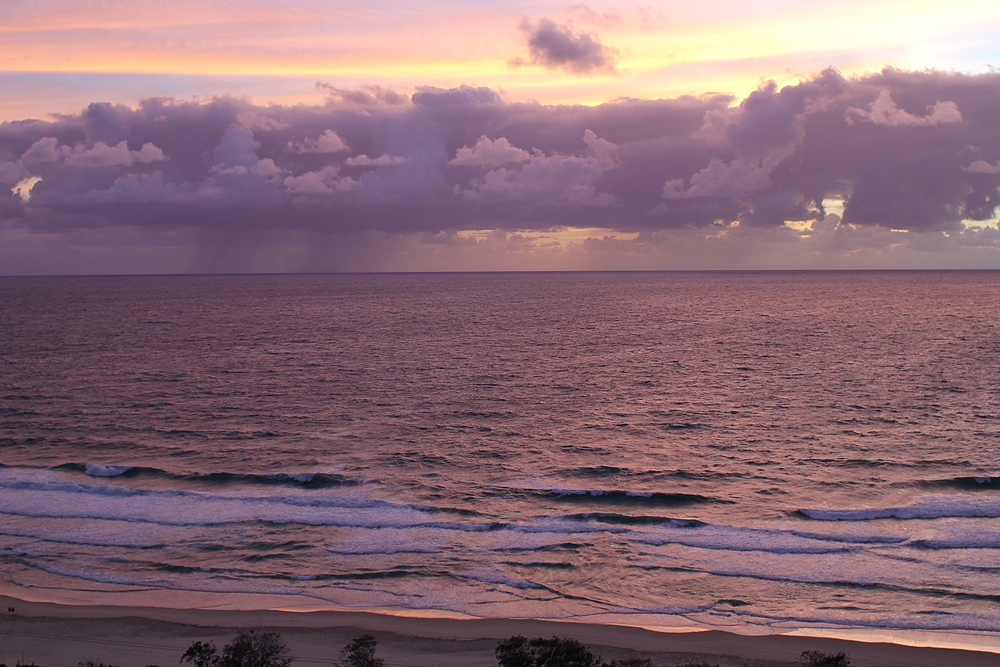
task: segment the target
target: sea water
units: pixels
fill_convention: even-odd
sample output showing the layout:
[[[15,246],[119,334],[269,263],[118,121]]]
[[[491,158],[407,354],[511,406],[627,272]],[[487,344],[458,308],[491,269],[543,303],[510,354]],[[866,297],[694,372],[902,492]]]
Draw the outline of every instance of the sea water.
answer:
[[[1000,632],[1000,272],[780,272],[748,273],[463,274],[0,278],[0,577],[28,592],[75,601],[225,606],[374,608],[487,617],[531,617],[773,632],[799,628]]]

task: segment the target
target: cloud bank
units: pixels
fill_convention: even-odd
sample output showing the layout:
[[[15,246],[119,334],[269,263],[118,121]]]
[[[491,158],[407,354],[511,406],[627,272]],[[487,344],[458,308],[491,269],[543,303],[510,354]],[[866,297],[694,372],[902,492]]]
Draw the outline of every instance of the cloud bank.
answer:
[[[977,75],[889,69],[851,80],[830,69],[794,86],[765,85],[740,102],[725,94],[653,100],[627,99],[590,107],[505,102],[488,88],[422,89],[404,102],[393,92],[374,88],[354,92],[334,89],[328,104],[313,106],[257,106],[244,99],[218,98],[205,102],[147,98],[136,108],[95,103],[79,114],[0,124],[0,226],[7,235],[44,234],[52,238],[119,228],[149,235],[181,234],[200,239],[255,235],[272,239],[325,235],[436,235],[450,243],[465,243],[464,231],[528,234],[568,228],[599,228],[645,240],[670,232],[707,239],[738,228],[741,234],[782,234],[839,229],[838,242],[863,246],[864,229],[887,244],[891,234],[950,234],[963,243],[995,248],[991,227],[973,236],[971,226],[995,218],[1000,199],[1000,74]]]

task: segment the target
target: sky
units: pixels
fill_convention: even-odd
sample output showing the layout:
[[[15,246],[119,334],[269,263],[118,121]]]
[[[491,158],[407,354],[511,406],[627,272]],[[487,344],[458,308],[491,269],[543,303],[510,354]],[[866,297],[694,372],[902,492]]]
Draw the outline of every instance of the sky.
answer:
[[[324,0],[4,0],[0,13],[0,275],[373,271],[1000,268],[1000,2],[820,1],[594,3],[397,0],[360,5]]]

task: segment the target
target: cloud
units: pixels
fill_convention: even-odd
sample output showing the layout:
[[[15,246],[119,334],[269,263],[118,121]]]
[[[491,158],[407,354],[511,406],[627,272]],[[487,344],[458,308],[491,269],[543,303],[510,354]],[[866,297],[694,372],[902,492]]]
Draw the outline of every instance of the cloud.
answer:
[[[60,145],[56,137],[47,136],[37,140],[20,156],[21,163],[27,165],[61,162],[69,166],[89,168],[128,167],[134,164],[145,164],[165,160],[163,152],[149,141],[138,150],[129,150],[127,142],[123,140],[111,146],[99,140],[89,147],[79,143],[74,146]]]
[[[962,118],[960,110],[954,101],[938,101],[932,106],[927,107],[928,112],[927,116],[916,116],[898,108],[892,99],[888,90],[882,90],[867,112],[861,109],[853,108],[848,108],[848,121],[855,119],[867,121],[880,125],[895,127],[929,126],[944,123],[954,123],[961,122]]]
[[[465,146],[458,149],[456,156],[448,164],[463,166],[487,166],[491,167],[528,161],[532,158],[527,151],[512,146],[505,137],[501,137],[494,141],[489,139],[486,135],[482,135],[473,147]]]
[[[19,182],[25,177],[26,171],[24,165],[19,162],[12,162],[0,163],[0,183],[7,184],[14,184]]]
[[[468,189],[455,189],[465,200],[480,201],[529,201],[545,205],[564,204],[575,206],[609,206],[618,202],[610,193],[598,191],[596,182],[608,170],[617,167],[617,146],[607,140],[600,138],[588,128],[582,136],[588,153],[582,156],[557,154],[547,155],[536,154],[527,158],[519,169],[503,167],[492,169],[479,179],[474,179]]]
[[[316,89],[327,92],[332,100],[344,104],[362,106],[403,105],[410,102],[409,97],[401,93],[375,85],[365,85],[355,89],[339,88],[323,82],[316,82]]]
[[[327,129],[315,140],[308,138],[300,142],[294,144],[289,141],[288,148],[294,152],[333,153],[343,152],[349,150],[348,146],[332,129]]]
[[[59,154],[57,151],[58,140],[54,137],[44,137],[34,142],[21,157],[22,162],[27,163],[47,163],[59,161]]]
[[[260,161],[255,151],[261,147],[261,143],[255,140],[253,131],[242,127],[236,124],[232,124],[224,132],[213,152],[215,171],[223,171],[230,168],[239,167],[247,168],[255,166]]]
[[[662,194],[665,199],[703,197],[717,197],[735,199],[766,188],[772,185],[769,175],[777,165],[791,153],[791,151],[777,151],[759,159],[739,157],[727,163],[714,157],[706,167],[692,176],[690,180],[690,186],[685,189],[683,179],[674,179],[665,183]]]
[[[245,99],[222,97],[206,100],[144,99],[136,108],[95,104],[77,114],[0,124],[0,234],[50,234],[128,228],[158,234],[186,231],[217,239],[251,231],[281,237],[365,235],[384,239],[488,229],[528,235],[562,227],[607,229],[620,234],[690,233],[708,239],[733,228],[768,230],[803,247],[804,240],[785,223],[820,225],[832,211],[844,212],[834,227],[853,231],[837,237],[844,245],[883,236],[880,229],[910,234],[970,236],[969,229],[995,219],[1000,200],[1000,76],[889,69],[849,80],[831,68],[792,86],[765,84],[741,101],[722,95],[652,100],[629,99],[591,106],[507,102],[495,91],[486,87],[420,88],[406,104],[380,102],[374,92],[366,104],[256,105]]]
[[[963,170],[969,173],[996,174],[1000,173],[1000,160],[994,166],[983,160],[978,160],[963,168]]]
[[[431,86],[425,86],[418,89],[411,98],[414,105],[431,109],[450,108],[474,105],[493,104],[501,104],[502,100],[498,93],[487,87],[475,87],[467,85],[463,85],[457,88],[443,89]]]
[[[338,193],[346,193],[360,186],[360,182],[348,177],[340,177],[338,167],[328,166],[318,171],[310,172],[297,176],[289,176],[283,180],[283,184],[289,193],[300,195],[324,195]]]
[[[395,156],[384,154],[376,158],[372,158],[366,155],[361,155],[349,158],[344,163],[349,166],[391,166],[404,164],[408,162],[407,158],[400,156]]]
[[[28,177],[16,183],[13,188],[13,192],[22,202],[26,202],[30,200],[32,188],[41,180],[39,177]]]
[[[248,111],[238,115],[236,121],[242,127],[251,130],[279,130],[289,128],[287,124],[269,117],[265,114],[253,111]]]
[[[129,167],[136,163],[147,164],[153,162],[161,161],[165,159],[163,152],[151,143],[146,143],[137,151],[130,151],[125,140],[113,146],[109,146],[102,142],[98,141],[89,149],[79,145],[70,151],[64,147],[60,154],[65,156],[65,164],[73,166],[94,168],[111,167]]]
[[[519,26],[529,49],[529,59],[515,58],[509,61],[510,66],[517,67],[531,65],[544,67],[548,69],[563,69],[569,72],[579,74],[591,74],[597,72],[614,72],[618,50],[611,47],[604,46],[593,33],[575,33],[569,26],[557,24],[550,19],[542,18],[536,24],[526,19]]]

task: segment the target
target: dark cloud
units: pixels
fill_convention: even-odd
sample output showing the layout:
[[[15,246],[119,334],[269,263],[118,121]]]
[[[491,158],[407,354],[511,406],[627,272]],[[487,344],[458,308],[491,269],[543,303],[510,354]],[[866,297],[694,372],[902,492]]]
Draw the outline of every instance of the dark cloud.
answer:
[[[546,17],[535,23],[526,19],[519,25],[529,49],[529,58],[515,58],[509,61],[510,66],[517,67],[531,65],[544,67],[550,69],[560,69],[579,74],[589,74],[600,71],[614,72],[618,50],[603,45],[593,33],[574,33],[570,27],[557,24]]]
[[[930,71],[889,70],[848,80],[832,69],[793,86],[765,85],[738,104],[728,96],[655,100],[621,100],[596,106],[508,103],[489,88],[421,89],[403,104],[381,89],[361,89],[368,97],[340,93],[336,103],[313,106],[257,106],[244,99],[220,98],[203,102],[148,98],[136,108],[95,103],[78,114],[0,124],[0,228],[57,234],[75,230],[138,228],[163,234],[186,230],[217,236],[238,233],[268,234],[438,233],[484,229],[538,231],[561,227],[601,227],[633,232],[732,228],[784,229],[785,222],[829,221],[827,206],[843,204],[843,225],[926,233],[959,232],[970,222],[994,218],[1000,198],[1000,74],[968,75]]]
[[[501,100],[500,96],[494,91],[486,87],[475,87],[465,85],[454,89],[443,89],[432,87],[422,87],[411,97],[415,106],[430,108],[461,107],[487,104],[499,104]]]
[[[324,91],[329,94],[332,100],[362,106],[399,105],[408,103],[409,99],[406,95],[377,85],[367,85],[354,89],[339,88],[323,82],[316,82],[316,89]]]

